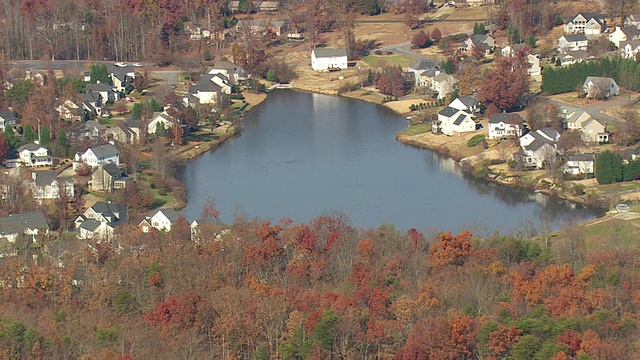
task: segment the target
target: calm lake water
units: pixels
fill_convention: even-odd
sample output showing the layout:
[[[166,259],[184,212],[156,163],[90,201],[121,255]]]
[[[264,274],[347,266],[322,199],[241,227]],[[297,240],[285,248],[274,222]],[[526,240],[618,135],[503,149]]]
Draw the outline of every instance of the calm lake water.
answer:
[[[188,206],[181,211],[189,221],[197,219],[208,198],[213,197],[223,222],[231,223],[237,214],[276,221],[286,216],[297,222],[307,222],[320,214],[339,213],[346,214],[353,226],[375,227],[388,222],[405,231],[412,227],[425,231],[459,230],[463,228],[486,232],[497,230],[504,232],[520,231],[525,228],[541,229],[545,223],[559,229],[569,219],[585,220],[595,218],[598,211],[537,194],[466,178],[454,161],[430,151],[407,146],[395,140],[395,133],[408,127],[406,120],[383,106],[346,98],[286,90],[279,90],[271,93],[266,101],[247,115],[241,135],[228,140],[217,149],[190,162],[182,169],[179,177],[188,190]]]

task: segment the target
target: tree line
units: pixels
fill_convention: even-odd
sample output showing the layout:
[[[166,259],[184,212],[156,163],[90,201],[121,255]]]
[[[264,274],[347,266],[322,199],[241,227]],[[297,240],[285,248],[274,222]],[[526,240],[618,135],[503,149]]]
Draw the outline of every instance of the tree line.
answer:
[[[189,224],[182,218],[177,219],[169,233],[140,233],[133,225],[119,228],[117,242],[46,241],[42,246],[20,246],[18,256],[2,258],[0,305],[0,358],[165,358],[268,359],[392,358],[399,359],[553,358],[558,359],[579,358],[608,359],[632,357],[637,348],[640,278],[634,269],[640,264],[632,241],[620,241],[624,233],[603,235],[596,249],[587,250],[585,231],[570,226],[551,242],[522,233],[478,238],[468,231],[425,235],[413,228],[404,233],[387,224],[373,229],[354,229],[343,216],[321,216],[303,225],[286,218],[277,223],[239,217],[224,236],[217,227],[202,226],[198,241],[189,241]],[[214,216],[215,212],[203,211],[203,216]]]
[[[542,72],[542,91],[548,94],[556,94],[576,91],[580,91],[584,82],[588,76],[611,77],[619,84],[632,91],[640,91],[640,64],[634,59],[627,59],[620,57],[609,58],[605,57],[598,61],[592,61],[577,63],[564,67],[545,67]]]

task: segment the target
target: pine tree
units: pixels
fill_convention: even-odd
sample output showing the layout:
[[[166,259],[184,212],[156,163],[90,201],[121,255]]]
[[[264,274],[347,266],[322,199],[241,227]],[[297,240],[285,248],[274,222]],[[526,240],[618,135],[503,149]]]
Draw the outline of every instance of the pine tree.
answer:
[[[47,148],[50,143],[51,138],[50,134],[50,131],[48,127],[42,127],[40,131],[40,139],[39,139],[41,147],[42,146]]]

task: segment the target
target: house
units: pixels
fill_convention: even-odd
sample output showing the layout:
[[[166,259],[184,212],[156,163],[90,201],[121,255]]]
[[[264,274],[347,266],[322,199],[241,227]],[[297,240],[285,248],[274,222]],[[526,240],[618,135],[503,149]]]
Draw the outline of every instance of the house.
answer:
[[[585,50],[586,52],[588,45],[588,41],[587,37],[583,34],[579,34],[569,35],[565,34],[558,38],[558,42],[557,49],[560,53],[564,53],[568,51]]]
[[[79,106],[70,100],[66,100],[61,104],[56,107],[56,111],[57,111],[60,119],[67,121],[82,121],[82,111]]]
[[[219,100],[223,92],[221,87],[211,79],[214,77],[221,76],[221,74],[216,74],[214,75],[208,74],[202,76],[196,84],[190,86],[187,96],[184,99],[186,105],[205,104],[216,104]],[[150,129],[148,133],[155,133],[155,124],[152,132]],[[173,125],[166,124],[164,125],[172,127]]]
[[[169,115],[166,110],[162,112],[155,112],[152,120],[148,123],[147,128],[147,134],[155,134],[159,127],[164,127],[164,129],[169,129],[178,124],[178,121],[170,115]],[[213,82],[209,82],[213,84]]]
[[[527,62],[528,66],[527,70],[529,75],[532,76],[536,76],[541,75],[540,59],[536,55],[528,54],[527,57]]]
[[[586,96],[590,98],[601,99],[608,98],[619,94],[619,88],[615,81],[611,78],[605,77],[600,77],[588,76],[585,80],[582,89]]]
[[[0,131],[4,132],[6,126],[10,126],[14,127],[17,123],[17,118],[15,114],[11,111],[7,110],[0,110]]]
[[[453,92],[458,81],[457,79],[450,75],[442,72],[431,78],[427,78],[427,87],[438,94],[437,98],[440,99],[445,98],[449,94]]]
[[[501,51],[502,56],[510,56],[510,57],[514,56],[520,51],[524,51],[528,53],[530,52],[530,48],[527,44],[523,43],[519,43],[521,44],[508,45],[502,48]]]
[[[209,218],[194,220],[190,225],[191,240],[197,242],[202,241],[203,233],[207,233],[207,230],[211,230],[211,235],[215,236],[216,238],[220,235],[228,231],[229,230],[216,231],[225,225],[214,217]]]
[[[83,154],[78,153],[75,155],[73,167],[75,171],[82,162],[92,168],[96,168],[97,166],[112,163],[116,165],[120,165],[119,150],[114,145],[110,144],[104,145],[87,149]]]
[[[465,40],[459,48],[459,50],[463,52],[468,53],[476,48],[482,51],[487,55],[491,53],[495,48],[495,42],[494,38],[487,34],[481,35],[475,35],[471,36]]]
[[[311,56],[311,66],[313,70],[318,71],[327,71],[338,70],[347,68],[347,53],[345,49],[338,49],[325,48],[321,49],[313,49]]]
[[[596,58],[591,56],[584,50],[577,50],[575,51],[567,51],[563,54],[556,56],[560,61],[561,66],[567,66],[576,63],[593,60]]]
[[[107,127],[93,120],[87,121],[77,128],[77,132],[78,136],[93,139],[98,139],[103,137],[106,135]]]
[[[88,183],[90,191],[105,192],[111,192],[116,189],[126,188],[131,179],[123,174],[121,169],[115,164],[111,163],[98,165],[95,171],[91,174],[91,178]]]
[[[235,27],[238,32],[244,31],[248,31],[249,33],[256,34],[264,35],[271,34],[276,36],[280,36],[284,34],[287,29],[287,20],[274,20],[272,21],[268,20],[246,19],[242,19],[237,22]]]
[[[571,156],[567,161],[564,167],[564,172],[568,174],[574,175],[587,174],[593,174],[595,165],[596,154],[592,153],[582,154]]]
[[[94,84],[87,84],[86,87],[87,92],[91,92],[100,94],[102,101],[109,103],[116,101],[116,95],[112,87],[107,84],[102,83],[98,83]]]
[[[627,16],[624,21],[624,26],[635,26],[636,28],[640,28],[640,14],[632,14],[628,16]]]
[[[582,140],[586,143],[604,143],[609,141],[609,134],[607,130],[606,131],[606,126],[597,121],[596,119],[592,118],[592,119],[583,124],[581,130]]]
[[[178,217],[182,216],[180,213],[173,209],[169,208],[159,209],[147,216],[142,220],[138,226],[145,233],[149,232],[151,228],[155,228],[157,230],[165,232],[169,232],[172,226],[175,222]]]
[[[555,162],[557,155],[557,142],[561,135],[555,130],[547,128],[530,132],[520,138],[519,141],[522,151],[518,155],[523,165],[532,168],[542,169],[543,168],[550,163]]]
[[[134,144],[140,141],[140,119],[131,118],[127,120],[124,124],[121,124],[112,128],[107,129],[106,133],[107,137],[111,138],[117,142],[123,144]]]
[[[113,87],[112,89],[119,93],[122,92],[126,92],[132,89],[132,84],[135,77],[136,67],[126,64],[108,64],[107,68]]]
[[[99,92],[87,91],[83,95],[83,104],[82,102],[83,110],[83,114],[85,119],[90,119],[96,116],[102,116],[102,108],[103,100],[102,96]]]
[[[20,161],[26,166],[34,167],[43,166],[51,166],[53,163],[53,157],[48,154],[48,149],[42,146],[35,143],[31,143],[20,146],[17,150],[19,155]]]
[[[498,113],[490,115],[488,122],[489,130],[488,135],[489,139],[501,139],[511,137],[516,137],[520,138],[522,136],[524,128],[524,121],[519,114]]]
[[[34,212],[12,214],[7,217],[0,218],[0,238],[12,243],[16,241],[21,234],[30,237],[35,243],[37,235],[41,233],[47,235],[49,232],[49,226],[42,211],[36,211]]]
[[[60,195],[64,193],[67,199],[69,200],[73,198],[75,194],[73,179],[66,177],[58,177],[58,174],[54,171],[40,171],[36,172],[32,172],[32,180],[31,187],[34,199],[41,203],[44,200],[52,200],[59,199]]]
[[[609,41],[615,44],[615,46],[619,48],[621,43],[624,42],[634,40],[640,40],[640,30],[636,27],[631,26],[625,27],[619,27],[617,26],[613,32],[608,35]]]
[[[221,74],[206,74],[208,75],[204,75],[201,77],[207,78],[214,83],[219,86],[222,93],[230,95],[232,92],[232,87],[229,80],[225,75]]]
[[[464,110],[459,109],[449,106],[447,106],[438,113],[438,128],[440,132],[449,136],[458,135],[463,132],[476,131],[476,123],[472,114],[469,110],[464,109]]]
[[[605,15],[601,14],[589,13],[583,12],[585,13],[579,13],[567,21],[563,28],[564,32],[568,34],[584,34],[591,37],[591,36],[596,37],[605,32],[607,28],[606,26]]]
[[[562,122],[563,124],[563,128],[568,131],[580,131],[582,139],[585,143],[601,143],[609,141],[609,134],[606,130],[606,127],[592,117],[588,112],[581,108],[565,107],[560,107],[560,113],[563,118]]]
[[[115,227],[125,224],[127,220],[126,215],[126,208],[122,205],[109,202],[98,201],[75,219],[74,223],[77,230],[77,235],[79,239],[83,239],[98,238],[105,239],[113,237]]]
[[[449,106],[460,110],[466,110],[474,116],[479,112],[480,104],[475,95],[466,95],[456,99],[449,104]]]
[[[636,58],[636,56],[640,50],[640,40],[632,40],[630,41],[625,41],[620,43],[620,47],[619,52],[620,56],[624,58]]]
[[[218,74],[222,74],[228,78],[231,85],[235,85],[240,83],[246,81],[247,77],[245,73],[244,69],[233,63],[228,61],[217,61],[212,68],[208,73],[212,75]]]
[[[274,12],[279,10],[280,2],[278,1],[267,1],[255,0],[250,4],[250,8],[254,11],[269,11]],[[229,4],[229,8],[231,12],[239,12],[239,7],[240,1],[231,1]]]
[[[417,60],[408,65],[408,71],[414,73],[415,81],[415,86],[427,86],[427,79],[434,77],[440,73],[438,66],[434,63],[430,61],[424,60]]]

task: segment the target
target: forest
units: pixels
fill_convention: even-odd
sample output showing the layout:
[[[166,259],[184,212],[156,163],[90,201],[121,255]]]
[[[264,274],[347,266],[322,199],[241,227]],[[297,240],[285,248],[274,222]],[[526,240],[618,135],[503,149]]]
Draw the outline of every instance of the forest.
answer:
[[[89,244],[85,242],[45,242],[42,247],[20,247],[17,257],[1,259],[3,270],[0,274],[0,357],[7,359],[150,359],[155,358],[288,359],[630,359],[637,353],[640,285],[638,248],[618,232],[604,233],[598,246],[588,246],[582,228],[569,225],[558,237],[492,234],[483,238],[466,231],[425,235],[414,229],[404,233],[389,224],[373,229],[352,228],[343,215],[322,215],[304,225],[285,218],[277,223],[238,217],[230,228],[203,227],[193,242],[187,222],[179,219],[169,233],[141,233],[134,227],[121,227],[116,241]]]

